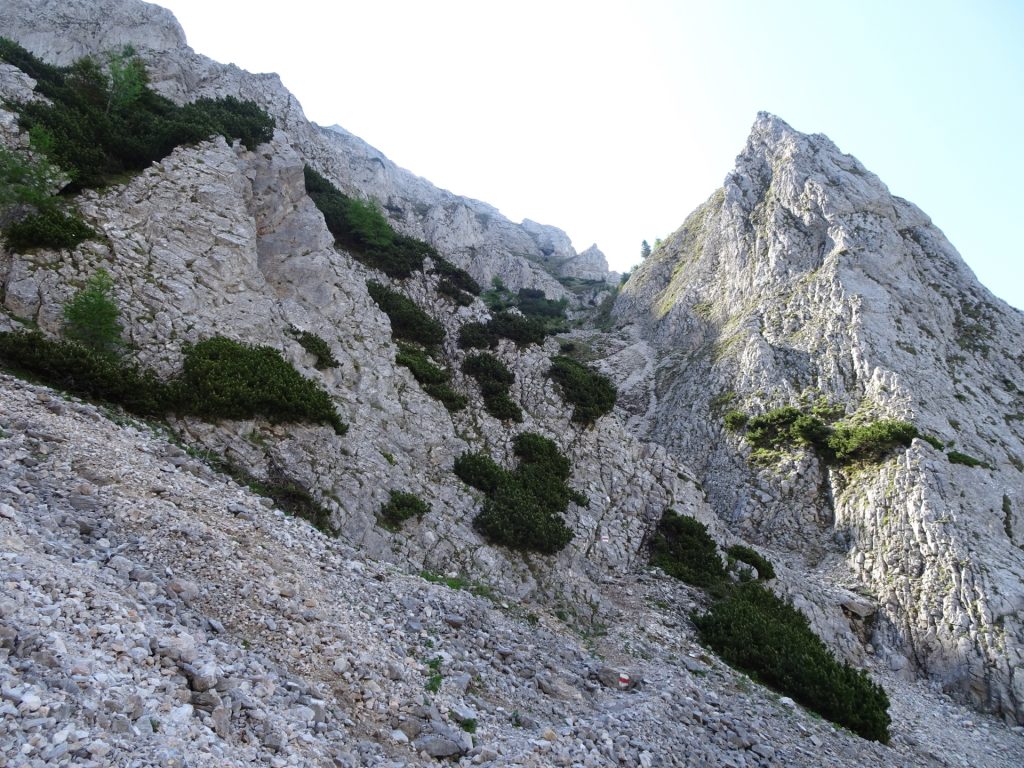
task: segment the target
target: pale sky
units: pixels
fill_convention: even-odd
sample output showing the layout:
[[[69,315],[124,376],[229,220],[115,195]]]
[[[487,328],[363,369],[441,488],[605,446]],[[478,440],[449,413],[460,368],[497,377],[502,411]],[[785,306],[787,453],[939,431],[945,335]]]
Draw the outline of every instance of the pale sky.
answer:
[[[666,237],[721,184],[742,147],[758,110],[771,111],[802,132],[825,134],[934,220],[989,289],[1018,308],[1024,307],[1024,249],[1017,231],[1024,214],[1024,1],[1020,0],[774,0],[622,0],[618,2],[402,0],[335,1],[167,0],[197,52],[254,72],[275,71],[300,101],[308,118],[322,125],[341,124],[402,166],[450,191],[490,203],[515,222],[527,217],[566,230],[578,251],[596,242],[620,272],[639,260],[640,241]]]

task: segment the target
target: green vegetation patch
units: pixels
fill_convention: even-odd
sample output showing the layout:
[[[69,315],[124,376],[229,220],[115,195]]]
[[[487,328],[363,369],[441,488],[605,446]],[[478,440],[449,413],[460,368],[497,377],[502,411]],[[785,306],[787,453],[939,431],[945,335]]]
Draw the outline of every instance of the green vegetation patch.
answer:
[[[393,531],[400,530],[405,521],[414,517],[421,518],[430,511],[430,506],[415,494],[391,490],[389,494],[389,500],[381,506],[379,518],[382,526]]]
[[[650,562],[672,576],[691,585],[701,587],[712,587],[721,583],[726,579],[726,572],[715,543],[704,524],[692,517],[680,515],[671,509],[666,509],[652,538]]]
[[[728,557],[733,560],[741,562],[751,566],[757,570],[759,580],[770,580],[775,578],[775,571],[770,561],[755,550],[747,546],[737,544],[729,547],[726,551]]]
[[[390,318],[393,338],[421,344],[430,347],[441,344],[446,336],[442,325],[402,293],[375,281],[368,281],[367,288],[370,296]]]
[[[282,422],[309,422],[330,424],[340,436],[348,430],[340,420],[329,395],[314,382],[303,377],[282,357],[279,351],[270,347],[248,345],[222,337],[214,337],[192,345],[185,345],[183,372],[175,384],[179,392],[179,402],[187,413],[206,418],[244,419],[259,416]]]
[[[105,65],[86,57],[65,68],[48,65],[12,41],[0,37],[0,59],[14,65],[36,80],[36,91],[49,99],[11,104],[19,116],[19,126],[32,134],[35,146],[72,178],[68,191],[105,185],[125,172],[141,170],[170,153],[177,146],[195,143],[220,134],[230,141],[238,138],[250,150],[273,137],[274,120],[255,104],[229,96],[216,99],[203,98],[181,107],[149,88],[145,68],[131,47],[107,55]]]
[[[357,260],[396,279],[403,279],[422,269],[425,257],[429,256],[437,262],[444,261],[432,246],[423,241],[396,232],[375,202],[350,197],[341,192],[326,178],[307,165],[305,169],[305,184],[307,193],[324,216],[326,224],[338,245],[350,251]]]
[[[977,467],[988,469],[992,469],[992,466],[986,462],[961,452],[954,450],[947,452],[947,457],[950,463],[964,465],[972,468]]]
[[[836,409],[809,413],[792,406],[785,406],[751,418],[740,411],[731,411],[725,415],[726,426],[733,431],[740,431],[745,427],[745,440],[760,452],[777,451],[787,447],[800,446],[812,448],[824,463],[843,466],[861,462],[879,462],[895,450],[908,447],[919,432],[911,423],[887,419],[865,424],[828,423],[827,419],[837,417]]]
[[[487,495],[481,511],[474,520],[474,527],[490,542],[518,550],[552,554],[564,548],[574,535],[561,517],[571,501],[581,506],[587,504],[586,498],[565,484],[570,475],[570,464],[553,441],[533,433],[522,433],[515,438],[513,448],[519,462],[514,471],[505,470],[484,454],[464,454],[456,460],[454,470],[458,477]]]
[[[494,418],[522,422],[522,410],[509,396],[511,386],[515,380],[513,372],[492,354],[485,352],[467,356],[462,365],[463,372],[472,377],[478,382],[486,409]]]
[[[314,333],[292,327],[289,331],[297,340],[304,350],[313,355],[317,359],[313,366],[318,370],[324,370],[337,367],[341,364],[334,356],[326,340]]]
[[[407,367],[425,392],[442,403],[450,413],[464,409],[468,399],[450,386],[451,372],[439,366],[433,361],[425,350],[419,347],[399,342],[396,363]]]
[[[59,249],[70,249],[82,242],[96,237],[96,232],[83,221],[75,211],[62,209],[54,205],[50,205],[7,225],[3,231],[5,244],[11,250],[17,252],[25,252],[40,248]]]
[[[107,271],[99,268],[63,308],[64,322],[64,333],[69,339],[101,354],[113,355],[119,352],[123,344],[121,337],[122,329],[119,319],[120,310],[112,295],[114,284]]]
[[[592,424],[601,416],[610,412],[615,404],[617,392],[615,387],[608,378],[571,358],[564,356],[557,356],[552,359],[547,375],[558,383],[563,398],[574,407],[572,420],[584,424]]]
[[[0,360],[8,367],[37,376],[48,384],[80,395],[114,403],[140,416],[160,416],[171,412],[211,419],[243,419],[262,416],[274,421],[327,423],[341,436],[348,428],[339,418],[328,394],[313,382],[303,377],[271,347],[246,345],[223,337],[214,337],[185,348],[184,368],[179,377],[168,382],[160,381],[153,372],[126,361],[117,355],[90,348],[78,342],[48,339],[37,331],[0,333]]]
[[[750,674],[759,681],[785,694],[824,717],[848,728],[865,738],[886,743],[889,738],[888,698],[883,688],[871,681],[867,674],[837,661],[825,645],[813,632],[805,616],[791,604],[757,583],[745,583],[733,588],[706,613],[692,617],[702,640],[729,664]]]

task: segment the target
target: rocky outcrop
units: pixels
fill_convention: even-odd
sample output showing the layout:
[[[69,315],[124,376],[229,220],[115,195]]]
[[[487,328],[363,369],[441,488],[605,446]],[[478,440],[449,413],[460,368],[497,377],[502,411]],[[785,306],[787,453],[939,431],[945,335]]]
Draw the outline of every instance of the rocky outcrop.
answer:
[[[761,114],[726,184],[636,270],[616,303],[616,316],[650,345],[622,348],[607,362],[625,386],[634,430],[663,444],[698,471],[717,513],[737,532],[803,553],[812,563],[842,551],[851,569],[876,596],[893,630],[876,637],[878,648],[901,667],[907,660],[937,683],[983,707],[1024,721],[1024,688],[1015,671],[1024,648],[1024,555],[1019,507],[1024,496],[1024,430],[1021,425],[1024,317],[984,289],[931,221],[913,205],[890,194],[880,180],[823,136],[803,136],[772,115]],[[736,408],[755,413],[781,405],[810,404],[822,398],[862,421],[884,417],[906,419],[947,447],[941,451],[922,440],[880,465],[851,470],[824,466],[810,451],[796,450],[762,467],[751,462],[749,445],[723,427],[723,412]],[[950,462],[950,447],[983,463],[975,468]]]

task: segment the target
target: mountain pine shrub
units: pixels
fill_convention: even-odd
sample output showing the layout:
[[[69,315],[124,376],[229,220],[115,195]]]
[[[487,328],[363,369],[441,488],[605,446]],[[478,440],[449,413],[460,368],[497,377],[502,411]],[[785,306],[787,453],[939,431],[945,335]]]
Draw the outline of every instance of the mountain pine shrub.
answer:
[[[409,369],[413,376],[427,394],[441,402],[449,412],[456,412],[465,408],[468,399],[450,386],[451,374],[448,370],[440,367],[432,360],[424,349],[416,346],[399,342],[396,363]]]
[[[756,569],[760,580],[769,580],[774,579],[776,574],[772,565],[769,560],[755,550],[747,546],[738,544],[729,547],[726,551],[727,556],[733,560],[745,563]]]
[[[334,356],[326,340],[314,333],[293,328],[289,331],[297,340],[304,350],[313,355],[317,359],[313,366],[318,370],[324,370],[337,367],[341,364]]]
[[[522,421],[522,410],[509,396],[511,386],[515,380],[514,374],[495,355],[485,352],[467,356],[463,361],[462,370],[477,381],[480,388],[486,410],[493,416],[501,420]]]
[[[404,522],[413,517],[421,518],[431,510],[428,504],[414,494],[391,490],[389,494],[389,500],[382,505],[379,517],[382,526],[393,531],[400,530]]]
[[[229,97],[214,99],[203,98],[181,107],[149,88],[145,69],[130,47],[109,55],[105,67],[92,58],[81,59],[66,68],[47,65],[16,43],[0,37],[0,60],[14,65],[36,80],[36,90],[48,99],[13,104],[21,128],[31,132],[51,161],[71,176],[70,191],[103,186],[129,171],[138,171],[169,154],[178,145],[193,144],[219,134],[229,140],[240,139],[250,150],[272,138],[274,123],[267,113],[252,103]]]
[[[484,454],[464,454],[455,461],[455,472],[464,481],[484,492],[487,497],[480,512],[474,520],[474,526],[488,541],[514,549],[550,554],[560,551],[573,537],[572,531],[565,524],[562,516],[571,501],[579,505],[586,505],[588,499],[565,484],[570,475],[570,462],[562,455],[553,441],[533,433],[522,433],[515,438],[513,445],[519,463],[514,471],[505,470]]]
[[[349,197],[336,188],[330,181],[307,165],[305,169],[305,184],[307,193],[324,216],[326,225],[339,246],[349,250],[357,260],[396,279],[403,279],[422,269],[425,257],[430,256],[436,263],[444,261],[433,247],[426,242],[403,235],[395,231],[376,203]],[[450,265],[453,274],[461,270]]]
[[[375,281],[367,281],[367,289],[372,299],[390,317],[393,338],[421,344],[428,347],[432,347],[441,344],[446,336],[442,325],[402,293]]]
[[[883,688],[871,681],[867,674],[837,660],[811,629],[807,618],[796,608],[756,582],[736,585],[705,614],[692,617],[702,640],[729,664],[748,673],[760,682],[777,690],[824,717],[848,728],[864,738],[886,743],[889,738],[888,698]]]
[[[337,434],[342,435],[348,430],[338,416],[329,395],[314,382],[303,377],[281,355],[279,351],[270,347],[248,345],[223,337],[215,337],[184,347],[184,363],[182,373],[174,385],[177,391],[177,411],[206,418],[245,419],[263,415],[273,421],[326,423],[332,426]]]
[[[615,387],[608,378],[567,356],[557,356],[552,359],[547,375],[558,383],[563,398],[574,406],[572,420],[587,425],[593,424],[599,417],[610,412],[615,404],[617,392]]]
[[[705,525],[694,518],[678,514],[673,509],[666,509],[652,538],[650,562],[672,576],[694,586],[703,587],[713,587],[725,581],[726,572],[715,542],[708,533]]]

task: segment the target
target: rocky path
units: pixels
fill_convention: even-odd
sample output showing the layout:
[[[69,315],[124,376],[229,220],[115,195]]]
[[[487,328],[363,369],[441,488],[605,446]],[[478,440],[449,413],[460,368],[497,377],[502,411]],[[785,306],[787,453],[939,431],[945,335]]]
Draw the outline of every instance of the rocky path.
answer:
[[[1000,723],[966,711],[925,688],[885,678],[893,702],[894,740],[888,748],[840,731],[706,656],[684,618],[697,598],[684,587],[655,573],[642,573],[602,585],[622,617],[610,626],[577,624],[572,616],[440,584],[372,560],[274,509],[272,503],[218,475],[150,425],[115,418],[103,408],[65,399],[47,389],[0,377],[0,766],[421,766],[447,760],[462,765],[521,766],[1007,766],[1024,764],[1024,736]]]

